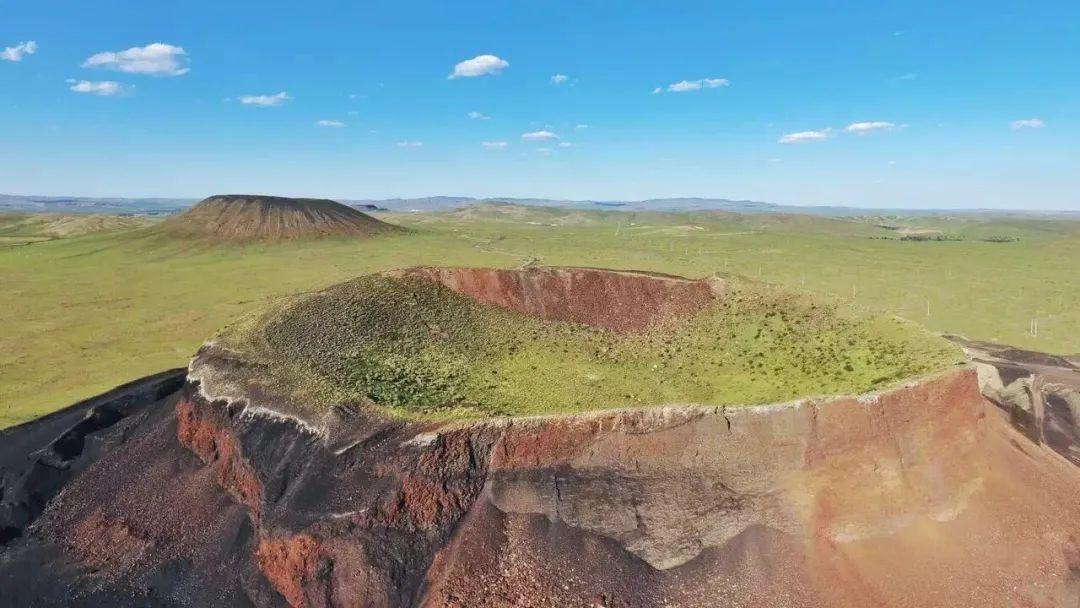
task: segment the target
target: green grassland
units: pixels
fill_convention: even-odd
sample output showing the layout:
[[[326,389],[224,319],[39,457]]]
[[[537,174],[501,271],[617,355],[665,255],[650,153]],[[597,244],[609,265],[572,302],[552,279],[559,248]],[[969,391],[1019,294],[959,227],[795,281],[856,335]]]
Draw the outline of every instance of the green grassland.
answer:
[[[494,205],[441,214],[387,214],[384,219],[415,229],[409,233],[374,237],[234,246],[171,239],[155,227],[112,230],[0,249],[0,426],[15,424],[145,374],[186,363],[199,344],[235,318],[285,294],[315,290],[376,270],[424,264],[513,267],[528,261],[554,265],[581,265],[658,271],[698,278],[717,271],[839,298],[870,311],[909,318],[929,328],[1051,352],[1080,353],[1080,222],[1004,218],[934,218],[909,220],[910,225],[962,235],[965,240],[920,242],[873,238],[896,236],[896,231],[876,226],[881,218],[838,220],[800,216],[589,212]],[[978,239],[1003,233],[1020,240],[999,244]],[[1030,319],[1038,318],[1038,337],[1029,334]]]
[[[21,245],[106,231],[144,227],[153,224],[154,220],[146,217],[91,214],[78,215],[45,213],[41,214],[0,214],[0,247]]]
[[[861,393],[961,362],[959,349],[915,324],[898,318],[853,314],[848,308],[745,279],[727,278],[726,296],[690,318],[666,321],[640,333],[622,334],[582,324],[546,321],[482,304],[438,284],[416,277],[369,275],[315,293],[290,297],[228,327],[215,341],[233,356],[250,362],[248,382],[255,382],[314,408],[350,403],[380,406],[401,415],[446,417],[535,414],[666,403],[749,404],[776,402],[809,395]]]

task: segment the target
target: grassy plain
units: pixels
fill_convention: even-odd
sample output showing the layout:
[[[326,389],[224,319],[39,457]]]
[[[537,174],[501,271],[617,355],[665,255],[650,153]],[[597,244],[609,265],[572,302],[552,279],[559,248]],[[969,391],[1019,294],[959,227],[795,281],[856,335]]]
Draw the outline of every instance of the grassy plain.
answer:
[[[696,277],[720,270],[840,298],[872,311],[906,317],[935,330],[1057,353],[1080,353],[1080,222],[1000,218],[947,218],[839,220],[796,216],[596,212],[490,206],[440,214],[388,214],[386,220],[416,229],[412,233],[363,239],[342,239],[239,246],[177,240],[165,236],[156,227],[113,230],[0,249],[0,427],[21,422],[142,375],[184,364],[200,343],[237,316],[281,295],[318,289],[375,270],[425,264],[513,267],[530,260],[553,265],[581,265],[657,271]],[[896,232],[876,224],[940,230],[964,241],[900,241]],[[1005,244],[980,240],[1001,234],[1020,238]],[[1031,318],[1038,318],[1038,336],[1029,333]]]

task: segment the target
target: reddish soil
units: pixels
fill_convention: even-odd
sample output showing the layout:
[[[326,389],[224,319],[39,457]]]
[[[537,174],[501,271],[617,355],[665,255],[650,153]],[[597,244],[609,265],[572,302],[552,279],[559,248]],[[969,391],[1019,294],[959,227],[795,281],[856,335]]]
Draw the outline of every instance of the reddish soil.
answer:
[[[635,272],[563,267],[538,267],[516,270],[477,268],[446,268],[424,267],[406,271],[409,275],[419,276],[442,284],[483,304],[496,306],[544,319],[582,323],[621,332],[638,331],[669,317],[686,317],[700,311],[714,299],[722,288],[721,281],[692,280],[664,275]]]
[[[210,410],[214,412],[204,417],[197,416],[195,402],[185,399],[177,403],[177,437],[180,444],[190,450],[214,470],[218,483],[235,497],[237,501],[250,508],[257,521],[261,515],[263,488],[255,473],[247,463],[233,434],[222,420],[214,420],[221,412],[217,410]]]

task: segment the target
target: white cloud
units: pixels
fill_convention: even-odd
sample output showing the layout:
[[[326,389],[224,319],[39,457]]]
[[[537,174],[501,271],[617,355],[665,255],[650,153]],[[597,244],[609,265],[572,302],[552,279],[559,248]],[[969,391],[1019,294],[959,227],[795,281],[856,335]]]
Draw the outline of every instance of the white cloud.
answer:
[[[565,83],[569,78],[566,74],[556,74],[550,77],[550,83],[557,85]]]
[[[669,84],[666,89],[669,92],[685,92],[698,91],[704,88],[712,89],[729,86],[730,82],[726,79],[720,78],[705,78],[691,81],[685,80],[675,83]],[[659,87],[653,90],[654,94],[662,92]]]
[[[400,141],[396,143],[396,147],[403,148],[419,148],[424,146],[424,143],[421,141]]]
[[[336,120],[323,119],[319,120],[315,123],[315,126],[320,127],[341,128],[346,126],[344,122]]]
[[[467,114],[468,118],[475,120],[489,120],[491,117],[478,111],[472,111]]]
[[[504,149],[508,147],[508,142],[504,141],[485,141],[481,144],[484,148],[491,149]]]
[[[850,124],[844,128],[844,132],[853,133],[861,136],[880,131],[892,131],[904,128],[907,125],[898,125],[892,122],[880,121],[870,121],[866,122],[858,122]]]
[[[1016,120],[1010,123],[1010,127],[1014,130],[1027,129],[1039,129],[1045,127],[1045,122],[1038,118],[1032,118],[1030,119],[1024,119]]]
[[[539,131],[530,132],[522,134],[521,139],[528,141],[542,141],[559,139],[558,135],[548,130],[541,130]]]
[[[187,53],[183,48],[163,43],[155,43],[142,47],[134,47],[123,51],[98,53],[90,57],[83,63],[83,67],[108,69],[127,73],[157,76],[179,76],[189,72],[187,65]]]
[[[106,97],[119,95],[128,92],[129,87],[120,83],[113,81],[88,81],[84,80],[68,79],[66,82],[71,85],[69,89],[74,92],[94,95]]]
[[[8,47],[0,52],[0,60],[16,62],[20,62],[25,56],[34,54],[38,49],[36,41],[27,41],[16,44],[14,47]]]
[[[778,141],[778,143],[785,144],[792,144],[818,141],[822,141],[829,138],[831,129],[823,129],[825,130],[796,132],[783,135]]]
[[[578,124],[574,127],[579,130],[584,130],[590,128],[590,125],[586,124]]]
[[[547,156],[552,154],[553,150],[549,148],[537,148],[536,151],[537,153],[542,155]]]
[[[494,55],[486,54],[456,63],[452,74],[447,78],[452,79],[464,77],[474,77],[497,74],[502,70],[508,67],[509,63],[501,58]]]
[[[244,95],[239,98],[240,103],[246,105],[251,105],[263,107],[273,107],[281,105],[292,98],[285,91],[272,95]]]
[[[560,142],[557,147],[564,148],[569,148],[574,146],[575,145],[571,142]]]
[[[657,87],[652,90],[651,94],[655,95],[660,93],[662,92],[662,88],[661,87]]]

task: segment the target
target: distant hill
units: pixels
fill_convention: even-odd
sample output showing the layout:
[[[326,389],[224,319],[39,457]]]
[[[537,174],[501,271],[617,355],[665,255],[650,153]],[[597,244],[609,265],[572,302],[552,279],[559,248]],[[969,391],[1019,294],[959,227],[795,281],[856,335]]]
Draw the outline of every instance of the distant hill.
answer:
[[[837,205],[809,206],[783,205],[759,201],[701,197],[656,198],[636,201],[498,197],[433,196],[414,198],[366,199],[340,199],[342,203],[364,212],[434,212],[457,209],[481,203],[502,202],[518,205],[555,207],[583,210],[656,211],[722,211],[763,214],[775,213],[838,217],[891,217],[993,216],[1080,219],[1080,210],[1058,211],[1030,209],[966,209],[948,208],[932,209],[856,207]],[[105,213],[119,215],[170,215],[180,212],[196,203],[196,199],[50,197],[40,196],[0,195],[0,212]]]
[[[290,198],[259,195],[216,195],[203,200],[190,209],[162,222],[162,230],[175,236],[228,241],[274,241],[307,238],[339,236],[367,236],[380,232],[400,229],[343,204],[327,199]]]
[[[94,214],[125,215],[143,215],[150,216],[174,214],[192,206],[199,199],[163,198],[98,198],[70,196],[65,197],[11,195],[0,194],[0,212],[33,213]]]

